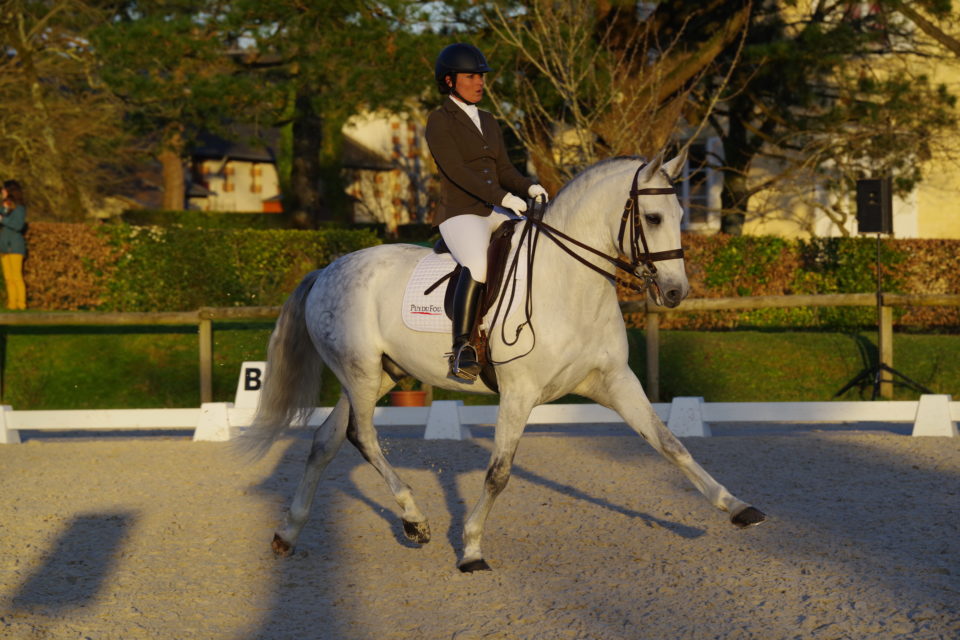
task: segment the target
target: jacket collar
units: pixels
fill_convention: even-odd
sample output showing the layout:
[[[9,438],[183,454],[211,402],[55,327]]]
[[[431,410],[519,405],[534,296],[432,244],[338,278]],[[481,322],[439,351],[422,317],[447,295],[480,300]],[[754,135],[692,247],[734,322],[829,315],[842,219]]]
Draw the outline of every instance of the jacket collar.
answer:
[[[488,132],[485,130],[489,127],[484,127],[485,131],[481,132],[464,110],[454,103],[452,98],[447,96],[442,106],[460,123],[465,126],[480,138],[485,140],[485,137]],[[482,120],[483,111],[478,111]]]

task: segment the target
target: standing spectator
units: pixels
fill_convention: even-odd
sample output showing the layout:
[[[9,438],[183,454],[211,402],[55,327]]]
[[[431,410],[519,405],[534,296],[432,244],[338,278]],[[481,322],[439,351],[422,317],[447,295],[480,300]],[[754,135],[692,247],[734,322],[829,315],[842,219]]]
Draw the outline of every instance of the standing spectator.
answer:
[[[0,262],[6,287],[8,301],[7,306],[10,310],[26,310],[26,291],[23,276],[23,264],[26,248],[23,232],[25,225],[26,210],[21,185],[15,180],[8,180],[2,183],[3,212],[0,216]]]

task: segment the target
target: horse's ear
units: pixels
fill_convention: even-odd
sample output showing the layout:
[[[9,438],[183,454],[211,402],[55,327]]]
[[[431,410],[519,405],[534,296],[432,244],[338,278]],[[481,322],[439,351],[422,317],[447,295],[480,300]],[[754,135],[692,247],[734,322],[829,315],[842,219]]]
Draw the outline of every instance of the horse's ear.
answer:
[[[656,175],[657,171],[659,171],[663,164],[663,153],[661,151],[643,167],[640,182],[646,182]]]
[[[663,168],[672,183],[681,175],[681,174],[687,159],[687,148],[685,145],[681,150],[681,154],[663,164]]]

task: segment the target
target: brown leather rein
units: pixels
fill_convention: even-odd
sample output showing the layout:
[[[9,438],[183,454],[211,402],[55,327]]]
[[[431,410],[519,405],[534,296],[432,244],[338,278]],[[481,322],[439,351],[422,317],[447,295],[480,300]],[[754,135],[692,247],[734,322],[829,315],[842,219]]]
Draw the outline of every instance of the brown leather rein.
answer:
[[[489,360],[490,364],[498,366],[520,359],[531,353],[536,343],[536,335],[532,322],[533,265],[540,233],[544,234],[563,250],[582,264],[621,285],[637,292],[645,293],[650,286],[660,289],[656,281],[657,270],[654,263],[658,261],[683,258],[685,252],[682,248],[657,252],[650,252],[643,228],[638,199],[645,195],[667,195],[676,193],[674,187],[638,189],[639,175],[647,164],[643,163],[636,171],[629,197],[625,205],[618,235],[618,243],[621,253],[625,253],[624,242],[628,225],[633,231],[630,237],[631,263],[614,256],[608,255],[568,235],[543,221],[543,206],[537,212],[536,201],[527,216],[518,245],[529,242],[529,250],[526,257],[527,269],[527,283],[525,299],[525,320],[515,328],[515,337],[506,336],[505,323],[500,326],[502,342],[507,346],[513,346],[517,343],[524,328],[529,326],[533,335],[533,345],[525,352],[503,361]],[[498,299],[489,328],[491,332],[500,319],[508,316],[515,302],[516,286],[514,276],[517,272],[521,252],[517,251],[504,277],[504,288]],[[581,256],[565,242],[604,259],[615,267],[641,280],[640,284],[610,273]],[[515,282],[508,290],[506,282]],[[535,226],[537,233],[530,232]]]
[[[638,197],[646,195],[667,195],[676,193],[675,187],[638,189],[639,175],[646,166],[645,162],[637,170],[634,176],[631,189],[623,211],[618,236],[618,244],[621,254],[626,254],[624,243],[628,226],[632,231],[629,242],[630,248],[631,262],[627,262],[615,256],[611,256],[591,247],[544,222],[538,216],[527,216],[530,221],[559,247],[571,256],[586,266],[623,286],[640,293],[644,292],[651,286],[657,286],[655,278],[658,273],[654,262],[684,258],[684,250],[680,248],[664,251],[650,252],[642,222]],[[605,260],[618,269],[640,279],[642,283],[637,283],[608,272],[588,261],[568,246],[563,241],[567,242]]]

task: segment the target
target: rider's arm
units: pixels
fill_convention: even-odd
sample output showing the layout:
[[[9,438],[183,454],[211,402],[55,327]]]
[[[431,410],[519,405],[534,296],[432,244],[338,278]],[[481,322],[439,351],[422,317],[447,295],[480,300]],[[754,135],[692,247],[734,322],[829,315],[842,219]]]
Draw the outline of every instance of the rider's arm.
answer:
[[[499,138],[499,152],[496,159],[498,176],[502,187],[522,198],[527,197],[530,187],[536,182],[522,175],[510,161],[501,128],[491,115],[488,122],[483,123],[485,127],[489,125]]]

